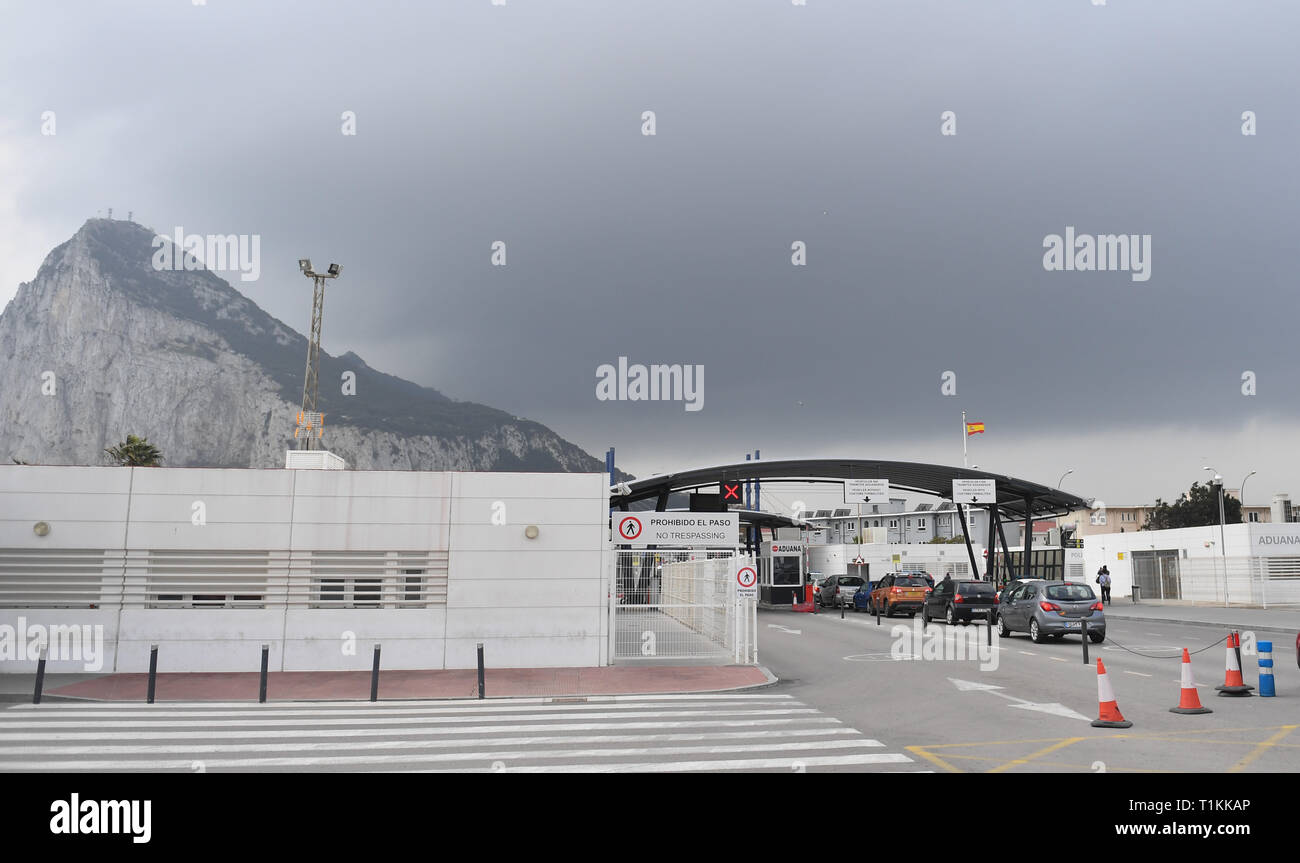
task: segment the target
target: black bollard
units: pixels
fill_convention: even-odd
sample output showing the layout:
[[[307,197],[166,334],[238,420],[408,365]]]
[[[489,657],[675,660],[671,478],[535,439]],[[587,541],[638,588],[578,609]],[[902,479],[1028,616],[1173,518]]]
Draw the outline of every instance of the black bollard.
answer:
[[[485,676],[484,653],[484,647],[482,643],[478,643],[477,648],[478,695],[479,699],[485,699]]]
[[[269,656],[269,645],[263,643],[261,653],[260,683],[259,688],[259,703],[265,703],[267,696],[268,670]]]
[[[1081,624],[1082,649],[1083,663],[1086,665],[1090,664],[1089,657],[1089,647],[1088,620],[1084,619]]]
[[[992,636],[994,624],[995,613],[993,609],[989,609],[987,613],[986,641],[988,646],[992,647]]]
[[[370,702],[377,702],[379,676],[381,646],[378,642],[374,646],[372,669],[372,674],[370,696]]]
[[[38,661],[34,692],[33,697],[33,704],[40,704],[41,701],[46,664],[46,648],[42,647]]]
[[[841,615],[841,619],[845,619],[845,605],[841,600],[840,605]]]
[[[153,704],[155,700],[158,645],[155,644],[150,647],[150,657],[147,696],[147,704]]]

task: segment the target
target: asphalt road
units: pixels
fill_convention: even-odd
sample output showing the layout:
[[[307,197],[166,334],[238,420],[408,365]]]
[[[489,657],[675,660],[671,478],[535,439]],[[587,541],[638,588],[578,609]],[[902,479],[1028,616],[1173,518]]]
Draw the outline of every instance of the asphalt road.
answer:
[[[1220,643],[1191,657],[1201,703],[1214,713],[1182,716],[1168,711],[1179,703],[1181,647],[1196,651],[1222,639],[1228,633],[1206,626],[1109,619],[1106,643],[1089,646],[1091,663],[1084,665],[1079,637],[1036,645],[1023,635],[994,640],[982,659],[895,659],[894,654],[933,656],[941,637],[951,645],[973,632],[981,645],[986,643],[985,625],[949,627],[934,621],[920,639],[931,648],[911,649],[920,618],[876,619],[864,613],[829,611],[800,615],[783,609],[759,612],[759,660],[783,681],[772,690],[788,694],[917,759],[917,767],[939,771],[1066,772],[1190,771],[1195,772],[1300,772],[1300,680],[1291,641],[1274,637],[1278,697],[1219,698],[1213,686],[1224,682],[1225,645]],[[1098,716],[1096,658],[1102,659],[1129,729],[1092,728],[1090,722]],[[1256,657],[1242,656],[1247,682],[1258,686]]]

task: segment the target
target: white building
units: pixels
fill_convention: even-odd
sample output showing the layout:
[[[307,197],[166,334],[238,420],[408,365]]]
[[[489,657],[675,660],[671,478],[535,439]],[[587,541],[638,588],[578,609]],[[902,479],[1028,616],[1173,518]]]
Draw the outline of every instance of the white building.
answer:
[[[608,475],[315,470],[244,470],[88,467],[0,466],[0,632],[10,636],[9,657],[0,635],[0,672],[32,672],[36,661],[12,654],[12,637],[19,627],[102,627],[104,658],[101,671],[147,671],[151,643],[160,645],[159,671],[257,671],[262,644],[269,644],[273,670],[370,670],[373,645],[381,642],[384,669],[474,668],[480,641],[490,667],[599,666],[612,660]],[[81,662],[50,661],[49,672],[84,670]]]
[[[1275,605],[1300,603],[1300,524],[1240,523],[1224,527],[1212,526],[1156,531],[1141,531],[1088,536],[1083,543],[1087,583],[1095,584],[1096,572],[1104,563],[1112,576],[1112,596],[1130,597],[1135,581],[1141,588],[1141,599],[1176,599],[1224,604]]]

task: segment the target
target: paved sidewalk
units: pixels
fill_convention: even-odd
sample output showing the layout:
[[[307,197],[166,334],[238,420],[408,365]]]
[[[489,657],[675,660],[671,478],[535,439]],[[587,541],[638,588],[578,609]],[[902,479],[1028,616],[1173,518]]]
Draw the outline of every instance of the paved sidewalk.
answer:
[[[546,696],[551,697],[710,692],[743,689],[775,683],[775,678],[764,668],[752,666],[619,666],[590,668],[490,669],[485,674],[486,697]],[[225,673],[158,673],[155,694],[155,701],[257,701],[260,675],[254,671]],[[268,701],[318,700],[369,700],[371,674],[367,671],[334,672],[272,672],[268,674]],[[465,698],[477,698],[477,670],[381,670],[378,695],[381,700]],[[122,673],[46,687],[46,697],[115,701],[145,701],[147,692],[147,673]],[[26,692],[31,693],[35,675],[13,675],[25,678]]]
[[[1270,609],[1236,606],[1228,607],[1171,601],[1143,601],[1132,604],[1128,598],[1116,599],[1104,608],[1108,618],[1157,622],[1174,622],[1242,630],[1288,633],[1293,637],[1300,632],[1300,609],[1293,608]]]

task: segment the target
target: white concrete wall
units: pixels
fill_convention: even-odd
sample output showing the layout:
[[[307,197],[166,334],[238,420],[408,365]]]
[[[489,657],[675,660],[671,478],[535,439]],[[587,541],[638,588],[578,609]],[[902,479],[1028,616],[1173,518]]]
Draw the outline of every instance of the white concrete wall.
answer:
[[[808,546],[809,571],[825,576],[847,574],[847,564],[860,555],[870,566],[870,573],[873,581],[884,574],[901,568],[922,567],[940,579],[943,571],[942,564],[964,563],[969,571],[970,563],[965,543],[957,544],[838,544]],[[980,575],[984,573],[983,545],[972,543]],[[897,565],[891,560],[894,554],[900,555],[900,561]]]
[[[1104,564],[1109,568],[1112,579],[1112,597],[1129,597],[1132,593],[1133,576],[1132,553],[1147,551],[1178,551],[1182,600],[1220,603],[1225,600],[1225,569],[1227,596],[1233,603],[1259,601],[1261,597],[1271,602],[1294,602],[1300,600],[1300,584],[1281,582],[1263,583],[1255,561],[1265,557],[1300,557],[1300,524],[1267,524],[1243,523],[1223,527],[1213,526],[1093,535],[1086,538],[1084,552],[1087,583],[1095,584],[1096,572]]]
[[[608,476],[603,474],[466,473],[0,466],[0,555],[7,550],[97,549],[111,553],[103,577],[107,598],[127,580],[143,578],[146,553],[159,550],[267,551],[272,559],[265,608],[149,608],[111,603],[98,608],[0,608],[0,624],[103,625],[106,653],[102,671],[147,671],[150,644],[160,644],[160,671],[257,671],[262,643],[270,644],[272,670],[369,670],[373,643],[382,642],[384,669],[474,668],[477,644],[483,642],[489,668],[595,666],[609,663]],[[447,603],[415,608],[313,608],[283,603],[275,585],[307,566],[310,551],[447,553]],[[35,661],[19,658],[0,661],[0,673],[34,671]],[[49,672],[82,671],[80,662],[50,662]],[[50,523],[50,534],[40,538],[31,530],[37,520]],[[193,522],[196,501],[206,508],[206,524]],[[492,523],[497,503],[504,504],[505,525]],[[528,524],[539,528],[535,540],[524,537]]]

